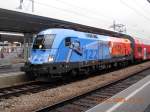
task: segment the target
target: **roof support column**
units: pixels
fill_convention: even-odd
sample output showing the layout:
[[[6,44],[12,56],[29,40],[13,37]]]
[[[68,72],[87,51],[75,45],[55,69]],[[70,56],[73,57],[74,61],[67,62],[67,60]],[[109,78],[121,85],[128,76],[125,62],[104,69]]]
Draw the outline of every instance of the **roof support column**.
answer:
[[[24,33],[24,60],[27,61],[30,55],[31,47],[33,40],[33,34],[31,33]]]

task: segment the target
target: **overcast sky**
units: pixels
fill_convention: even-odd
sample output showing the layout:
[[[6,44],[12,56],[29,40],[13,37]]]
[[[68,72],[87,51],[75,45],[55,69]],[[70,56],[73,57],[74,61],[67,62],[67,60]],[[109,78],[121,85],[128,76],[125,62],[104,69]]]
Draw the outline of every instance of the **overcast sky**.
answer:
[[[127,29],[127,33],[131,35],[136,36],[140,38],[150,38],[150,3],[147,2],[147,0],[33,0],[35,1],[34,14],[64,20],[73,22],[87,25],[106,29],[110,30],[114,30],[110,28],[110,27],[115,19],[116,23],[122,24],[126,25]],[[21,0],[0,0],[0,7],[3,8],[20,11],[20,10],[16,8],[19,6],[19,1]],[[32,4],[30,0],[24,0],[23,9],[22,11],[28,13],[32,13],[31,8]]]

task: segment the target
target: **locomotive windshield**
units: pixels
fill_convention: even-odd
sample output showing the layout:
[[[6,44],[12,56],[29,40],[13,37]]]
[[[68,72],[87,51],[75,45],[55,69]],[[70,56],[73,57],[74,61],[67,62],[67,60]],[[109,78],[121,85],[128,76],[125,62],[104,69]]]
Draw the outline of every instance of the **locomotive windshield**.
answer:
[[[52,46],[54,39],[56,35],[54,34],[48,34],[46,35],[38,35],[35,39],[34,43],[33,44],[33,49],[50,49]]]

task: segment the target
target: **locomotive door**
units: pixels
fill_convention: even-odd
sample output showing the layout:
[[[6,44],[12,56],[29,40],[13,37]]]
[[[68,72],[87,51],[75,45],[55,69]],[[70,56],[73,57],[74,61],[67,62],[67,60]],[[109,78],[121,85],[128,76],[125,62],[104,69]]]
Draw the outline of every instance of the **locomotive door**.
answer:
[[[103,42],[99,40],[98,43],[99,41],[98,48],[98,53],[99,51],[98,55],[98,59],[102,60],[103,58]]]
[[[102,60],[107,60],[111,58],[110,54],[111,56],[110,51],[109,41],[100,41],[100,48],[99,46],[100,50],[100,56]]]

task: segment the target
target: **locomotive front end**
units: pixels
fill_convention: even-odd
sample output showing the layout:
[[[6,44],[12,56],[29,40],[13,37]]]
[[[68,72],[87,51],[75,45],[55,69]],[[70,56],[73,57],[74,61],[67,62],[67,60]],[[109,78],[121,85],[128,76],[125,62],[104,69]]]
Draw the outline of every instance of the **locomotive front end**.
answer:
[[[33,45],[30,58],[29,57],[29,62],[32,64],[41,64],[50,63],[54,62],[55,52],[56,54],[56,49],[53,48],[53,43],[56,36],[55,34],[47,34],[45,35],[38,35],[35,40],[33,44]]]
[[[40,32],[34,40],[32,47],[30,56],[28,60],[25,64],[25,65],[22,69],[22,71],[26,72],[26,75],[31,79],[32,79],[36,78],[40,76],[44,76],[45,78],[45,74],[46,75],[53,72],[55,68],[54,66],[55,60],[56,55],[58,50],[54,44],[53,44],[56,37],[56,34],[54,34],[42,32],[41,34]]]

